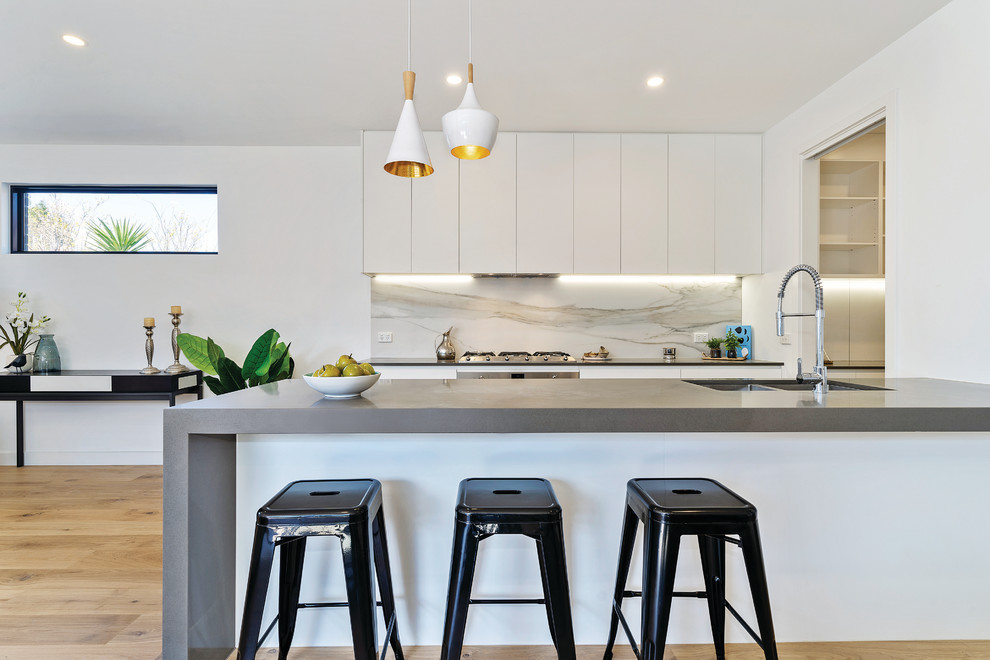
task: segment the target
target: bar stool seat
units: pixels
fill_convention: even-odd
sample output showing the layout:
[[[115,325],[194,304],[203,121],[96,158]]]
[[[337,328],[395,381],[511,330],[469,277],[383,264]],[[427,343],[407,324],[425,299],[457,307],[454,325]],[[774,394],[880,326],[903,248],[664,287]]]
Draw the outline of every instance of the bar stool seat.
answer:
[[[724,625],[726,609],[736,618],[762,649],[766,660],[778,660],[755,507],[717,481],[700,478],[671,478],[667,479],[633,479],[628,482],[625,511],[608,641],[603,660],[610,660],[619,624],[623,627],[638,660],[660,660],[664,653],[672,597],[706,598],[708,604],[717,660],[725,659]],[[759,627],[758,636],[725,598],[725,542],[741,546]],[[697,535],[706,590],[697,592],[673,592],[675,572],[681,536]],[[643,592],[625,590],[639,520],[644,524],[644,541]],[[641,597],[641,652],[621,611],[623,597]]]
[[[396,659],[402,660],[403,656],[396,623],[394,599],[388,555],[380,482],[373,479],[348,480],[309,480],[291,482],[258,510],[238,651],[238,660],[254,660],[258,649],[277,622],[279,629],[279,660],[285,660],[291,645],[298,611],[302,609],[329,607],[348,607],[356,660],[377,660],[377,623],[374,607],[381,605],[387,626],[385,645],[391,644]],[[347,597],[343,602],[299,603],[306,539],[311,536],[337,536],[341,542]],[[276,547],[280,548],[279,613],[259,639],[267,591]],[[376,602],[374,577],[376,573],[382,601]]]
[[[549,481],[535,478],[503,479],[486,479],[472,478],[460,482],[455,510],[455,525],[445,623],[440,660],[457,660],[461,655],[469,605],[535,603],[545,605],[551,637],[560,660],[576,660],[565,558],[561,507]],[[471,599],[471,591],[480,541],[496,534],[521,534],[536,540],[544,598],[516,599]]]

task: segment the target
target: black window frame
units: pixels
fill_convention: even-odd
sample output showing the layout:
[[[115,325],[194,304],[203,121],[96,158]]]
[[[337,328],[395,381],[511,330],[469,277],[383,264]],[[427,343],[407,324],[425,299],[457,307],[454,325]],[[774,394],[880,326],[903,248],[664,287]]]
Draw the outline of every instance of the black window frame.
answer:
[[[27,249],[27,235],[28,217],[27,196],[31,193],[116,193],[127,194],[131,193],[164,194],[170,193],[218,195],[218,186],[198,185],[126,185],[10,184],[10,254],[88,254],[105,255],[109,254],[216,255],[219,250],[206,252],[172,251],[107,252],[103,251],[31,251]]]

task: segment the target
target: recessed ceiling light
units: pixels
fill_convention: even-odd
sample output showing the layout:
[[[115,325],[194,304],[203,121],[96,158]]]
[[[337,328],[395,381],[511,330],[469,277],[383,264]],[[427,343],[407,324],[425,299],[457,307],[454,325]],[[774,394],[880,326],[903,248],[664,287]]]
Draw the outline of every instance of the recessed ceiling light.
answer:
[[[61,37],[63,41],[74,46],[82,47],[87,45],[85,40],[73,35],[67,34],[63,34]]]
[[[655,76],[648,79],[646,83],[649,87],[657,87],[661,86],[664,82],[663,77]]]
[[[451,74],[446,77],[446,82],[451,85],[459,85],[462,81],[462,76],[455,74]]]

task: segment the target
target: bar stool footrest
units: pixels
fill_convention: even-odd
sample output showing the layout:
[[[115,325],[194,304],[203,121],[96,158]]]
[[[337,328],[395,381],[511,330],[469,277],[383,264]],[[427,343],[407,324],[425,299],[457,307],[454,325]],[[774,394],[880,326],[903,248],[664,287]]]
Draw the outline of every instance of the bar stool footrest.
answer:
[[[545,605],[546,603],[545,598],[493,598],[491,599],[471,599],[468,601],[469,605],[482,604],[538,604]]]

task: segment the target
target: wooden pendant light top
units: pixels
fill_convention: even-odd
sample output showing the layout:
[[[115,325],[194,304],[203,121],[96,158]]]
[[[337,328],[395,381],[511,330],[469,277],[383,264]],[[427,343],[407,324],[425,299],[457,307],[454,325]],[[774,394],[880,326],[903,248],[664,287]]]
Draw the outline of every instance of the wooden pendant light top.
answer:
[[[412,71],[403,71],[403,77],[406,100],[412,100],[414,96],[414,87],[416,74]]]

